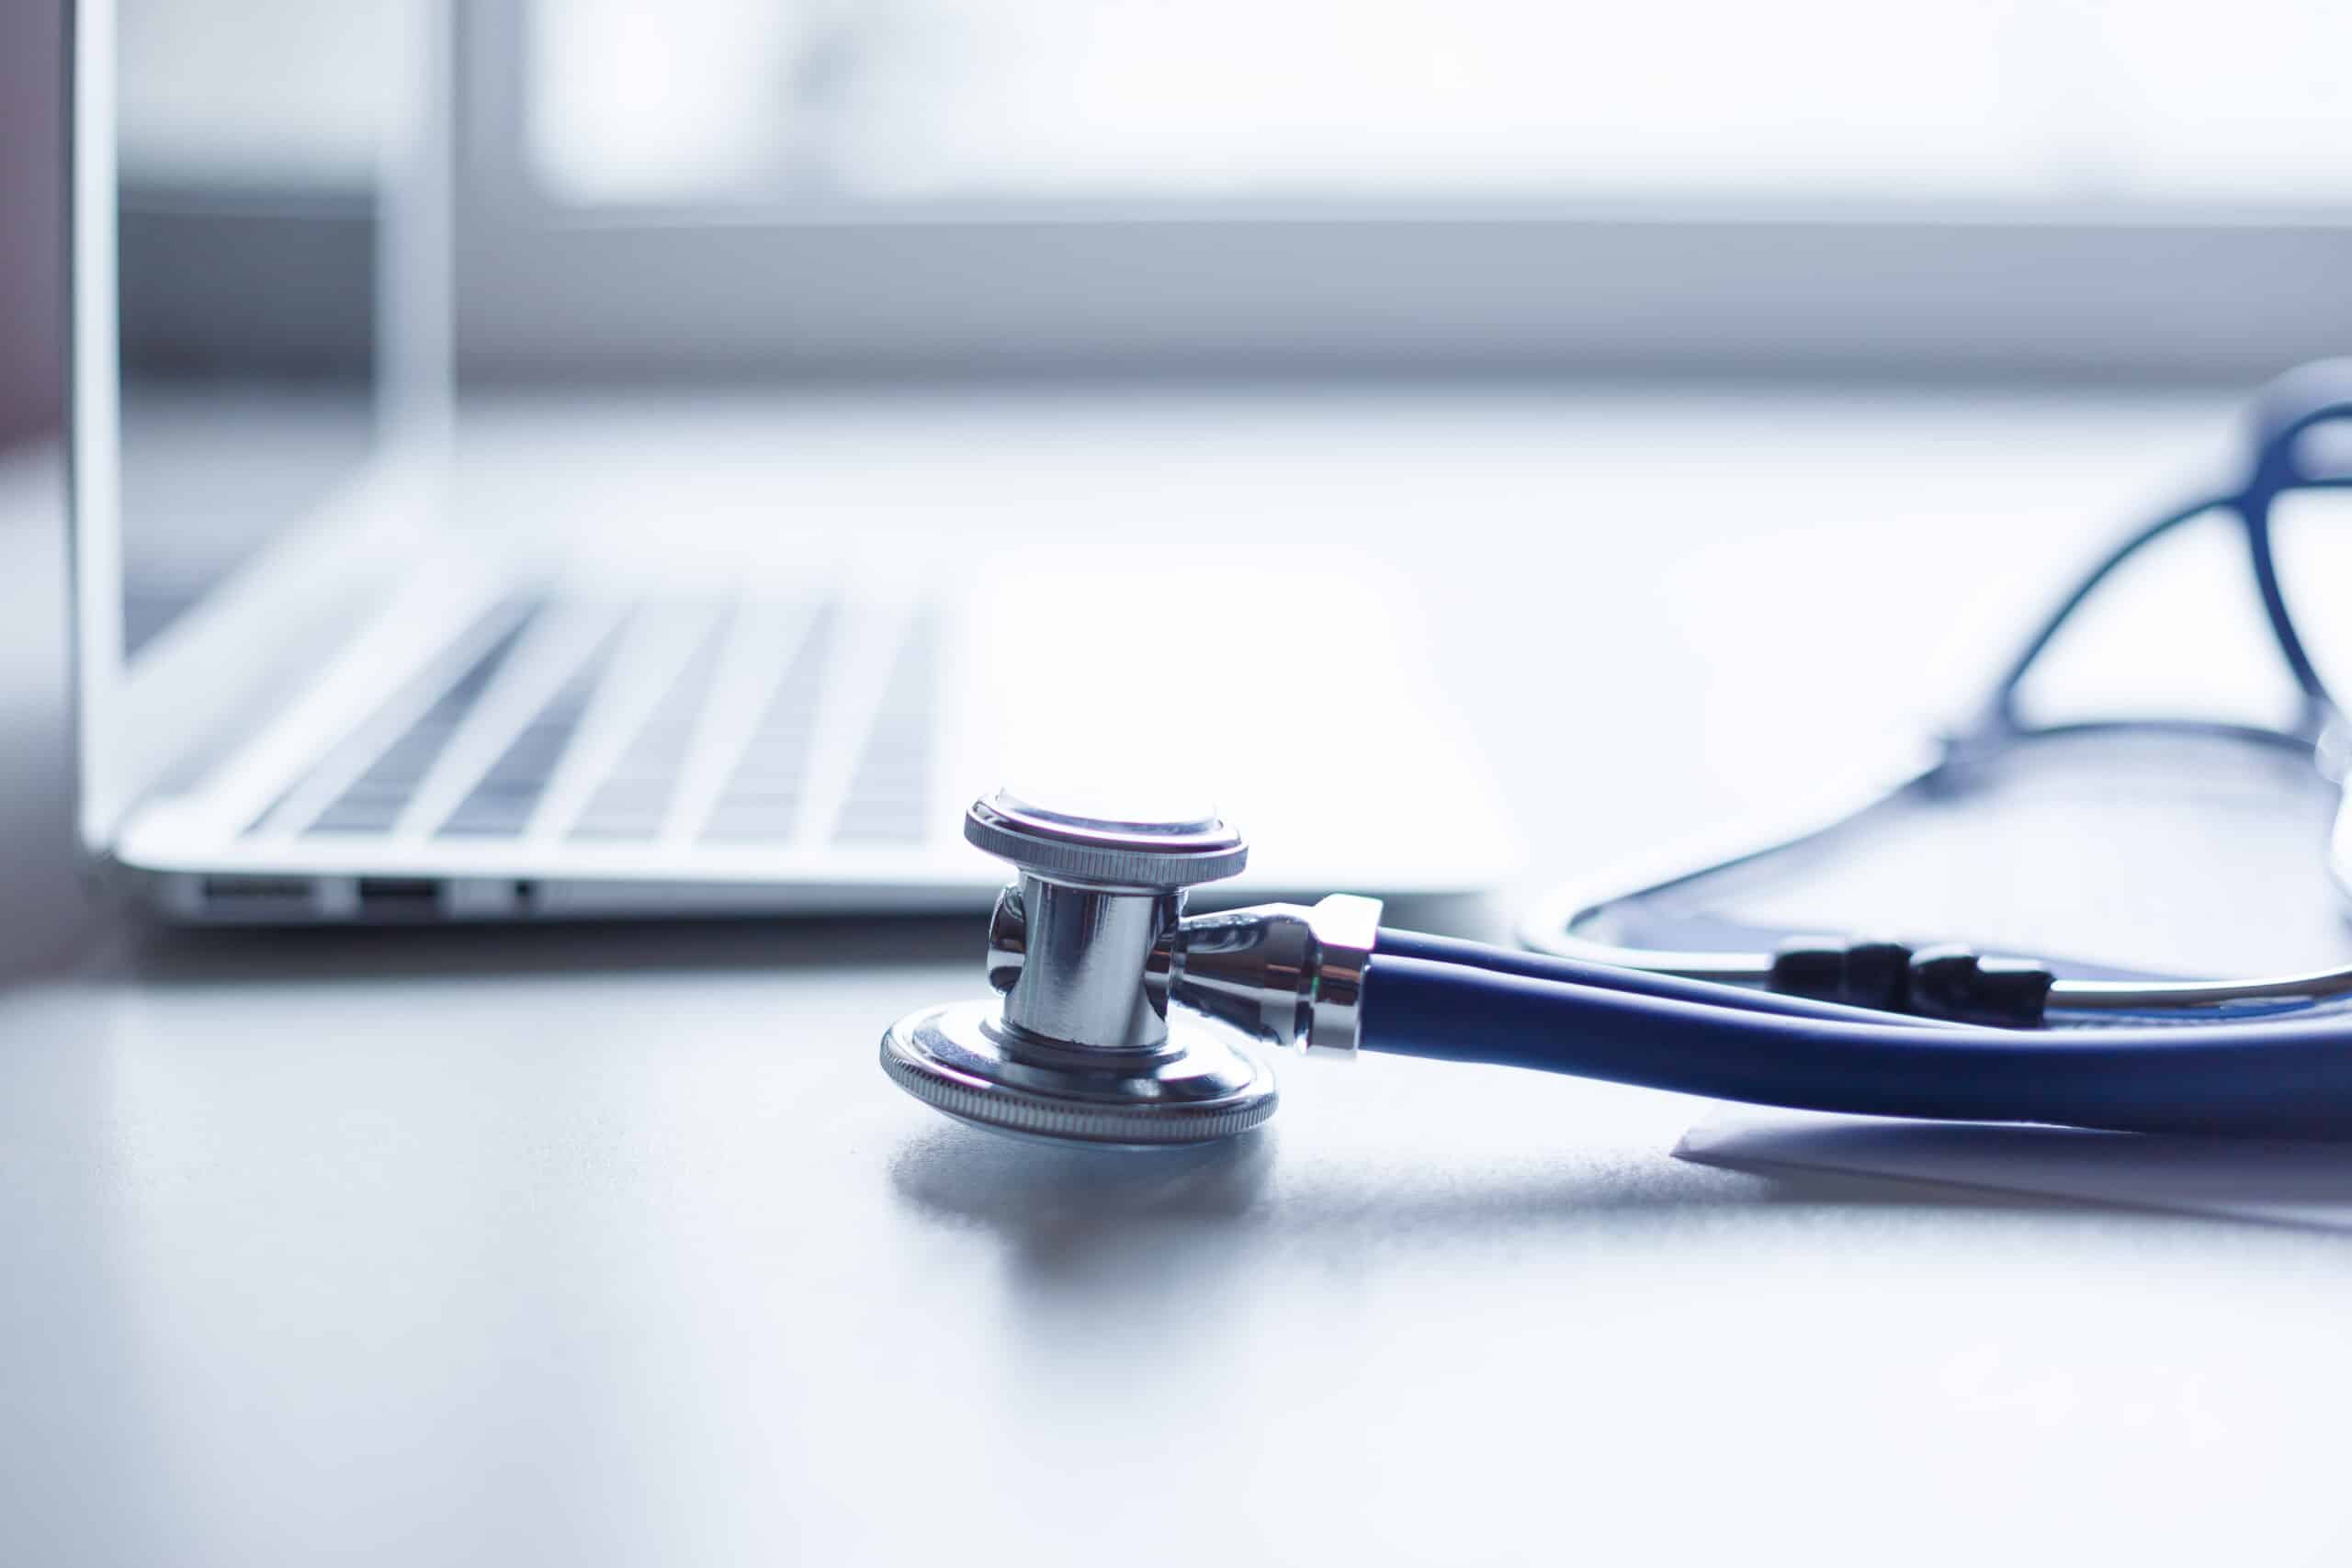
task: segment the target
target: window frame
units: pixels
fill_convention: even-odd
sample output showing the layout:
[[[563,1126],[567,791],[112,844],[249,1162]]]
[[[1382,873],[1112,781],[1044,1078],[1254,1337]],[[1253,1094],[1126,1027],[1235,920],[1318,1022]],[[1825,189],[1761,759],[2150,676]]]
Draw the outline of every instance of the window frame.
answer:
[[[2243,381],[2352,344],[2352,209],[2188,204],[2064,210],[2031,203],[1500,200],[820,203],[702,207],[566,207],[542,190],[530,166],[525,104],[529,0],[471,0],[457,6],[456,304],[460,371],[474,379],[794,375],[1628,373]]]

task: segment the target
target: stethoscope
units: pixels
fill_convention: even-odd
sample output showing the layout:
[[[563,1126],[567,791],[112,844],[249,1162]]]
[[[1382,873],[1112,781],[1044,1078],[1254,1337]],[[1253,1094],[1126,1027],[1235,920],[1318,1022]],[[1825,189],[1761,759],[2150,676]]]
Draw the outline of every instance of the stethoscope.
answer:
[[[1144,822],[1071,812],[1002,791],[967,811],[967,840],[1015,867],[989,922],[987,997],[916,1011],[884,1034],[880,1063],[899,1086],[943,1112],[990,1130],[1058,1142],[1130,1148],[1194,1145],[1250,1132],[1275,1111],[1277,1087],[1254,1045],[1291,1046],[1319,1055],[1378,1053],[1516,1066],[1796,1109],[1920,1119],[2050,1123],[2111,1130],[2310,1137],[2352,1134],[2352,966],[2277,976],[2194,980],[2060,977],[2047,964],[1952,947],[1802,939],[1768,953],[1668,952],[1613,942],[1611,911],[1844,833],[1904,800],[1962,788],[1991,761],[2029,748],[2149,735],[2222,738],[2304,758],[2341,792],[2348,762],[2345,726],[2290,615],[2272,544],[2273,502],[2292,491],[2352,488],[2352,473],[2325,468],[2307,438],[2316,425],[2352,416],[2352,360],[2308,365],[2271,384],[2255,401],[2253,458],[2244,483],[2169,512],[2129,536],[2066,595],[2007,668],[1980,712],[1898,779],[1813,825],[1670,873],[1567,890],[1543,901],[1521,928],[1527,952],[1383,927],[1378,901],[1354,896],[1185,916],[1185,890],[1242,871],[1246,842],[1214,815]],[[2021,717],[2018,690],[2061,627],[2129,559],[2188,521],[2218,511],[2240,521],[2270,630],[2301,693],[2301,714],[2288,729],[2168,719],[2037,726]],[[2352,818],[2340,814],[2328,863],[2338,887],[2352,897]]]

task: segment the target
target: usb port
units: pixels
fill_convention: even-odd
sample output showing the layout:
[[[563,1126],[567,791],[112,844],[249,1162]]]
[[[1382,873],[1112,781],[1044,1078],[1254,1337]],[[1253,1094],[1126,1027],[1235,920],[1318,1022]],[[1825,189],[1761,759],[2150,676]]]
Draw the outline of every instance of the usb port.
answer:
[[[307,877],[209,875],[200,880],[201,908],[204,917],[237,922],[263,923],[311,918],[315,911],[312,884]]]
[[[438,914],[440,908],[440,886],[435,878],[362,876],[357,883],[358,908],[362,918],[422,919]]]

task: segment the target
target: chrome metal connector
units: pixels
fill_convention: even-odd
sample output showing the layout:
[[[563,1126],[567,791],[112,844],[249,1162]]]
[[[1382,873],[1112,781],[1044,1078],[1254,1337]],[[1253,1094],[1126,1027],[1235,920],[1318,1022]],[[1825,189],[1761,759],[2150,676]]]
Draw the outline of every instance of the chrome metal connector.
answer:
[[[1183,919],[1167,948],[1168,998],[1256,1038],[1320,1055],[1351,1056],[1357,1049],[1363,976],[1376,939],[1382,907],[1378,899],[1335,894],[1312,906],[1272,904]]]
[[[1148,1010],[1164,1019],[1168,1003],[1174,1002],[1261,1041],[1301,1049],[1317,1055],[1351,1056],[1357,1048],[1363,975],[1375,942],[1383,906],[1376,898],[1334,894],[1313,906],[1272,904],[1183,919],[1160,931],[1139,964],[1125,956],[1125,995],[1141,995]],[[1035,928],[1031,908],[1053,895],[1025,879],[1001,893],[990,920],[987,972],[991,987],[1010,999],[1021,996]]]

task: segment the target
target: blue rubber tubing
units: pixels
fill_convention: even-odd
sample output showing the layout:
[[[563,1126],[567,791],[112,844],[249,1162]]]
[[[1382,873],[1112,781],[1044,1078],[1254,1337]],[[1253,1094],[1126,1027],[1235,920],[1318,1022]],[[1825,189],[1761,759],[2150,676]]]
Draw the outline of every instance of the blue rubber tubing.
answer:
[[[1534,978],[1591,986],[1607,989],[1796,1017],[1853,1021],[1896,1022],[1917,1028],[1951,1029],[1971,1027],[1948,1021],[1898,1014],[1763,990],[1677,976],[1384,927],[1376,934],[1375,953],[1433,961]]]
[[[1950,1030],[1766,1013],[1498,972],[1375,950],[1365,973],[1360,1042],[1363,1049],[1440,1060],[1509,1066],[1766,1105],[1914,1119],[2052,1123],[2117,1131],[2329,1139],[2352,1136],[2352,1025],[2342,1020],[2070,1031]]]

